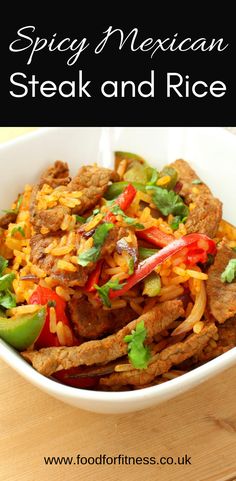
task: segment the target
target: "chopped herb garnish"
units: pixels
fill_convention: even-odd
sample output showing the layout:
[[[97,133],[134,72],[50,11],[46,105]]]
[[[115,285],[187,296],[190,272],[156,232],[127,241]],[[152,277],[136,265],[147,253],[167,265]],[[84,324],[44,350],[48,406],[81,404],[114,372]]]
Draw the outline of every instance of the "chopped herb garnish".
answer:
[[[236,251],[236,247],[232,247],[232,249],[235,253]]]
[[[147,331],[144,325],[144,321],[142,320],[136,324],[135,330],[132,330],[131,334],[124,337],[124,342],[128,343],[128,356],[131,363],[136,369],[146,369],[149,361],[151,357],[150,350],[147,346],[143,345],[147,335]]]
[[[199,179],[194,179],[193,181],[192,179],[192,184],[197,185],[204,183]]]
[[[0,275],[1,277],[4,271],[8,265],[8,262],[4,257],[0,256]]]
[[[84,224],[87,220],[86,218],[82,217],[83,216],[76,215],[76,223]]]
[[[100,249],[96,248],[97,247],[93,247],[85,251],[78,255],[78,264],[84,267],[88,265],[89,263],[97,261],[100,253]]]
[[[16,212],[18,213],[23,200],[23,195],[20,195],[17,201],[16,206]]]
[[[2,210],[4,213],[9,214],[18,214],[19,212],[19,210],[23,200],[23,195],[20,195],[16,203],[16,208],[14,209],[6,210]]]
[[[15,295],[11,292],[9,291],[11,290],[6,290],[6,292],[2,293],[0,293],[0,305],[5,308],[8,309],[12,309],[10,308],[16,307],[16,299]]]
[[[157,207],[160,212],[165,216],[172,214],[175,216],[187,217],[189,213],[189,209],[184,203],[182,198],[172,190],[168,191],[169,190],[156,186],[147,186],[146,189],[148,190],[152,190],[152,199],[154,203]]]
[[[92,247],[86,251],[82,252],[78,257],[78,264],[84,267],[85,266],[92,262],[96,262],[98,260],[100,253],[102,247],[104,243],[109,231],[114,227],[114,224],[110,223],[103,223],[96,228],[95,232],[92,237],[94,242],[94,243],[93,247]]]
[[[15,233],[19,232],[22,236],[23,237],[25,237],[25,233],[24,229],[20,226],[15,226],[11,231],[11,237],[13,237]]]
[[[128,274],[131,275],[133,274],[134,270],[134,259],[135,258],[131,257],[128,264],[129,269],[128,270]]]
[[[179,227],[180,223],[185,223],[187,219],[187,217],[177,216],[175,216],[172,221],[170,225],[173,230],[177,230]]]
[[[12,308],[16,306],[16,300],[15,296],[10,290],[12,286],[12,283],[15,277],[15,273],[10,273],[3,275],[3,273],[8,265],[8,261],[6,260],[1,256],[0,257],[0,306],[6,309]]]
[[[123,284],[119,284],[119,280],[117,279],[113,280],[111,280],[101,286],[99,286],[96,284],[94,284],[94,286],[98,292],[100,298],[104,305],[108,306],[106,307],[111,307],[111,302],[109,298],[109,293],[110,289],[117,290],[121,289],[124,285],[124,282]]]
[[[56,307],[56,301],[54,300],[49,300],[47,304],[47,305],[49,308],[52,307]]]
[[[110,209],[111,212],[115,215],[121,215],[123,219],[127,225],[135,227],[138,229],[144,229],[144,228],[143,224],[137,223],[135,218],[134,218],[127,216],[119,206],[120,205],[114,204]]]
[[[93,236],[94,244],[95,247],[101,247],[103,244],[106,238],[108,233],[114,226],[114,224],[112,223],[103,223],[97,227]]]
[[[221,276],[221,281],[225,283],[225,282],[230,283],[236,278],[236,259],[231,259],[228,263],[225,269],[222,273]]]
[[[15,278],[15,274],[13,273],[8,273],[10,274],[6,274],[0,277],[0,291],[4,291],[11,288],[12,282]]]

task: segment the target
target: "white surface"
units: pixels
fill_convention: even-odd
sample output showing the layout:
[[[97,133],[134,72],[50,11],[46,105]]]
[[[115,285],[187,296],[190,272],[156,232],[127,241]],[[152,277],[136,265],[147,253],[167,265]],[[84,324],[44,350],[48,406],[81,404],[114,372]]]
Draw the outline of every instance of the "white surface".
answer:
[[[74,173],[81,164],[98,162],[105,166],[112,166],[112,151],[117,150],[133,151],[145,157],[150,163],[159,167],[180,157],[189,160],[199,175],[211,188],[216,196],[220,197],[224,204],[224,217],[232,223],[236,223],[236,212],[234,208],[236,199],[235,187],[236,159],[236,137],[220,128],[80,128],[41,129],[41,130],[0,146],[0,162],[2,177],[2,184],[0,196],[1,208],[8,208],[12,201],[21,190],[24,184],[36,181],[43,168],[56,159],[68,161]],[[0,340],[0,356],[24,377],[44,391],[65,402],[81,408],[97,412],[110,413],[129,412],[146,408],[155,405],[173,397],[193,387],[230,366],[236,362],[236,348],[216,359],[182,377],[161,385],[132,392],[110,393],[81,390],[62,385],[40,375],[30,366],[12,349]]]

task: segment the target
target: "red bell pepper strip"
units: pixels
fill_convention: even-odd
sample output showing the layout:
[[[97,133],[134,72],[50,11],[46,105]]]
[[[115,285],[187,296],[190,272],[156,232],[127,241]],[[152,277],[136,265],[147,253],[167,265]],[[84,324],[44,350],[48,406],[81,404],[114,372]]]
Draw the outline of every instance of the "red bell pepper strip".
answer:
[[[118,205],[123,211],[127,210],[128,208],[131,204],[135,196],[137,191],[136,190],[132,184],[129,184],[119,196],[114,200],[114,204]],[[108,212],[105,217],[103,221],[110,222],[114,222],[115,220],[115,216],[112,212]]]
[[[81,372],[81,368],[79,367],[74,367],[67,370],[62,370],[57,372],[53,374],[54,379],[55,378],[64,384],[65,384],[72,387],[85,389],[88,388],[92,388],[97,386],[100,379],[96,376],[92,376],[78,377]]]
[[[44,347],[61,346],[56,333],[51,333],[50,328],[50,320],[49,316],[50,302],[55,304],[56,322],[62,321],[61,322],[66,325],[70,328],[70,324],[65,312],[66,307],[66,303],[56,292],[49,288],[38,286],[31,296],[29,300],[29,304],[47,305],[47,311],[45,323],[39,337],[36,342],[36,348],[39,349]],[[77,340],[73,336],[74,344],[78,344]]]
[[[102,268],[103,262],[103,260],[99,260],[96,265],[95,269],[91,272],[87,281],[84,288],[84,291],[88,293],[94,292],[96,291],[96,287],[95,289],[94,284],[98,284]]]
[[[124,212],[130,206],[135,196],[137,191],[136,190],[132,184],[129,184],[120,195],[116,198],[115,202]]]
[[[164,247],[170,243],[174,241],[175,237],[174,236],[170,234],[166,234],[156,227],[150,227],[150,228],[143,230],[137,231],[136,234],[138,238],[143,239],[158,247]]]
[[[121,296],[127,292],[131,288],[151,273],[158,265],[162,264],[165,260],[174,255],[185,248],[188,248],[192,256],[194,252],[194,248],[199,254],[201,251],[202,257],[198,256],[199,257],[198,262],[206,259],[207,254],[215,254],[216,250],[216,245],[214,241],[207,236],[203,234],[196,233],[183,236],[182,238],[175,240],[162,249],[157,253],[151,256],[140,263],[135,270],[134,274],[130,276],[125,284],[121,289],[117,290],[110,290],[109,297],[111,299]],[[186,256],[188,262],[188,252]]]

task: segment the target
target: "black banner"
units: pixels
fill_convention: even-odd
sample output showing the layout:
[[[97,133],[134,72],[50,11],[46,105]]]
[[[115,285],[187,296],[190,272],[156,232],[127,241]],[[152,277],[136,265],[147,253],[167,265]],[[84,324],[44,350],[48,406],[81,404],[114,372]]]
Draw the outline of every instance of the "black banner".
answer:
[[[176,8],[168,5],[165,12],[147,6],[138,11],[134,3],[132,14],[126,12],[125,2],[112,4],[112,10],[100,5],[95,8],[92,3],[86,7],[77,6],[78,12],[71,7],[62,11],[56,3],[49,15],[47,6],[39,3],[36,9],[41,9],[40,16],[28,9],[23,13],[21,9],[7,13],[8,25],[1,33],[2,62],[0,92],[1,108],[1,126],[19,125],[52,126],[208,126],[235,125],[236,73],[234,66],[236,47],[230,20],[231,12],[213,12],[207,17],[203,7],[192,5],[189,12],[189,3]]]

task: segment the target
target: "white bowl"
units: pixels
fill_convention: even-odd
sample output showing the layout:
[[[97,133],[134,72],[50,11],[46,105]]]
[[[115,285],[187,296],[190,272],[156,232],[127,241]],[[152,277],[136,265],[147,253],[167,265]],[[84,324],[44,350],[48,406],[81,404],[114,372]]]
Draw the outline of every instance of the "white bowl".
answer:
[[[0,161],[2,177],[0,199],[1,209],[8,208],[11,202],[22,189],[24,184],[36,181],[41,171],[50,163],[57,159],[68,161],[74,173],[81,164],[97,162],[105,166],[112,166],[112,151],[117,150],[133,151],[145,157],[150,163],[159,167],[180,157],[190,161],[201,177],[209,184],[215,195],[220,197],[224,204],[224,218],[236,224],[236,212],[234,208],[236,201],[235,177],[236,165],[236,137],[220,128],[59,128],[45,128],[0,146]],[[190,389],[236,363],[236,348],[181,377],[160,385],[136,391],[124,392],[100,392],[77,389],[60,384],[39,374],[13,349],[0,340],[0,357],[26,379],[47,393],[71,405],[94,412],[111,413],[131,412],[156,405]]]

